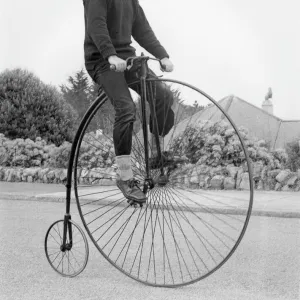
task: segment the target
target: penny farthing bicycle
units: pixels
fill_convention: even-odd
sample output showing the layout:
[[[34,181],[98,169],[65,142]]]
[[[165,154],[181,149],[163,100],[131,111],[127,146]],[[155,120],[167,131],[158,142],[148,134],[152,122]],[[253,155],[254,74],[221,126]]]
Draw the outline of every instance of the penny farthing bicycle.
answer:
[[[45,239],[45,250],[48,261],[55,271],[64,276],[73,277],[82,272],[86,266],[89,252],[87,240],[83,231],[70,217],[71,189],[73,185],[78,209],[85,229],[95,246],[112,265],[131,278],[148,285],[164,287],[177,287],[193,283],[208,276],[218,269],[226,262],[236,249],[244,235],[251,213],[253,198],[253,189],[251,165],[246,149],[245,130],[239,131],[223,108],[226,103],[215,101],[204,92],[186,83],[148,75],[148,61],[155,59],[141,55],[127,60],[130,66],[139,64],[139,80],[129,85],[137,108],[136,119],[133,129],[132,164],[135,178],[139,181],[139,186],[147,194],[147,202],[142,206],[129,203],[115,184],[116,177],[115,158],[112,135],[114,118],[114,111],[105,93],[101,92],[86,113],[75,136],[70,155],[66,188],[66,212],[64,218],[52,224],[48,230]],[[174,125],[168,134],[159,142],[155,112],[156,88],[158,84],[163,84],[174,95],[174,105],[168,108],[174,110]],[[149,160],[155,146],[160,159],[164,153],[170,158],[166,164],[161,164],[155,169],[149,167]],[[155,142],[150,142],[149,117],[150,113]]]

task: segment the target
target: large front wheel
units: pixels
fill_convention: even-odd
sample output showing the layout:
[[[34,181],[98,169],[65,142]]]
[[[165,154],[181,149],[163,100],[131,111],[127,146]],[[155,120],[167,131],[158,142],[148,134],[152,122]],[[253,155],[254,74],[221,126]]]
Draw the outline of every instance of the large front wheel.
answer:
[[[174,122],[165,136],[160,138],[162,151],[171,159],[171,163],[163,166],[164,180],[161,180],[161,168],[150,169],[150,175],[153,185],[147,192],[148,202],[141,208],[135,208],[129,205],[123,195],[115,185],[116,174],[113,141],[114,110],[107,99],[103,99],[90,110],[88,119],[80,136],[75,158],[74,173],[75,194],[81,218],[90,237],[97,248],[109,262],[129,277],[146,284],[154,286],[174,287],[193,283],[210,275],[224,264],[233,253],[244,235],[251,213],[253,198],[253,187],[250,161],[246,148],[249,144],[246,128],[239,131],[223,108],[229,104],[224,100],[217,103],[205,93],[194,87],[174,80],[158,79],[147,80],[148,97],[152,97],[156,103],[166,100],[172,92],[174,102],[172,107],[165,107],[166,116],[171,108],[174,113]],[[143,188],[146,177],[146,167],[140,105],[138,95],[140,90],[137,83],[131,86],[133,98],[136,102],[136,121],[133,127],[132,166],[135,175]],[[149,130],[149,140],[147,144],[151,157],[155,157],[155,148]],[[149,116],[149,107],[147,107],[147,120]]]

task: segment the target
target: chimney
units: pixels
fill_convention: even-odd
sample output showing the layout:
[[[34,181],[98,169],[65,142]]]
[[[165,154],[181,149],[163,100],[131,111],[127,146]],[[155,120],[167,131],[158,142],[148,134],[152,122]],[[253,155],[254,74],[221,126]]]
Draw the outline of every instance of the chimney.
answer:
[[[271,101],[272,100],[267,99],[266,101],[265,99],[262,105],[262,109],[268,113],[273,115],[273,105]]]
[[[273,115],[273,105],[271,100],[272,98],[272,91],[270,87],[267,94],[266,94],[264,102],[262,104],[262,109],[268,113]]]

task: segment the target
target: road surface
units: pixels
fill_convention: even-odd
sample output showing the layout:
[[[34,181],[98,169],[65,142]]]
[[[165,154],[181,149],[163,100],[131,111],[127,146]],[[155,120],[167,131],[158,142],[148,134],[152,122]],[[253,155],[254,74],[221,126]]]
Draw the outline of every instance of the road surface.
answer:
[[[53,271],[46,259],[44,251],[44,238],[47,230],[53,222],[63,217],[65,208],[63,203],[28,201],[0,200],[0,299],[11,300],[26,300],[43,299],[65,300],[110,299],[141,299],[145,300],[156,299],[224,299],[250,299],[300,299],[300,219],[292,218],[252,217],[246,234],[236,251],[226,264],[206,279],[186,287],[174,289],[148,287],[125,276],[106,261],[96,249],[89,238],[90,256],[86,269],[78,276],[74,278],[64,278]],[[71,205],[72,218],[83,228],[75,206]]]

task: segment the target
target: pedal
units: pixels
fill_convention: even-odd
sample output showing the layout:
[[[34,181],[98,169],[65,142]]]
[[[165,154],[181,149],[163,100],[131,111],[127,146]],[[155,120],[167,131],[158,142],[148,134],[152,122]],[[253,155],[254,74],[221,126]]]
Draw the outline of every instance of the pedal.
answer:
[[[133,200],[129,200],[128,198],[127,202],[129,205],[135,208],[137,208],[139,205],[141,209],[143,207],[143,203],[139,203]]]

